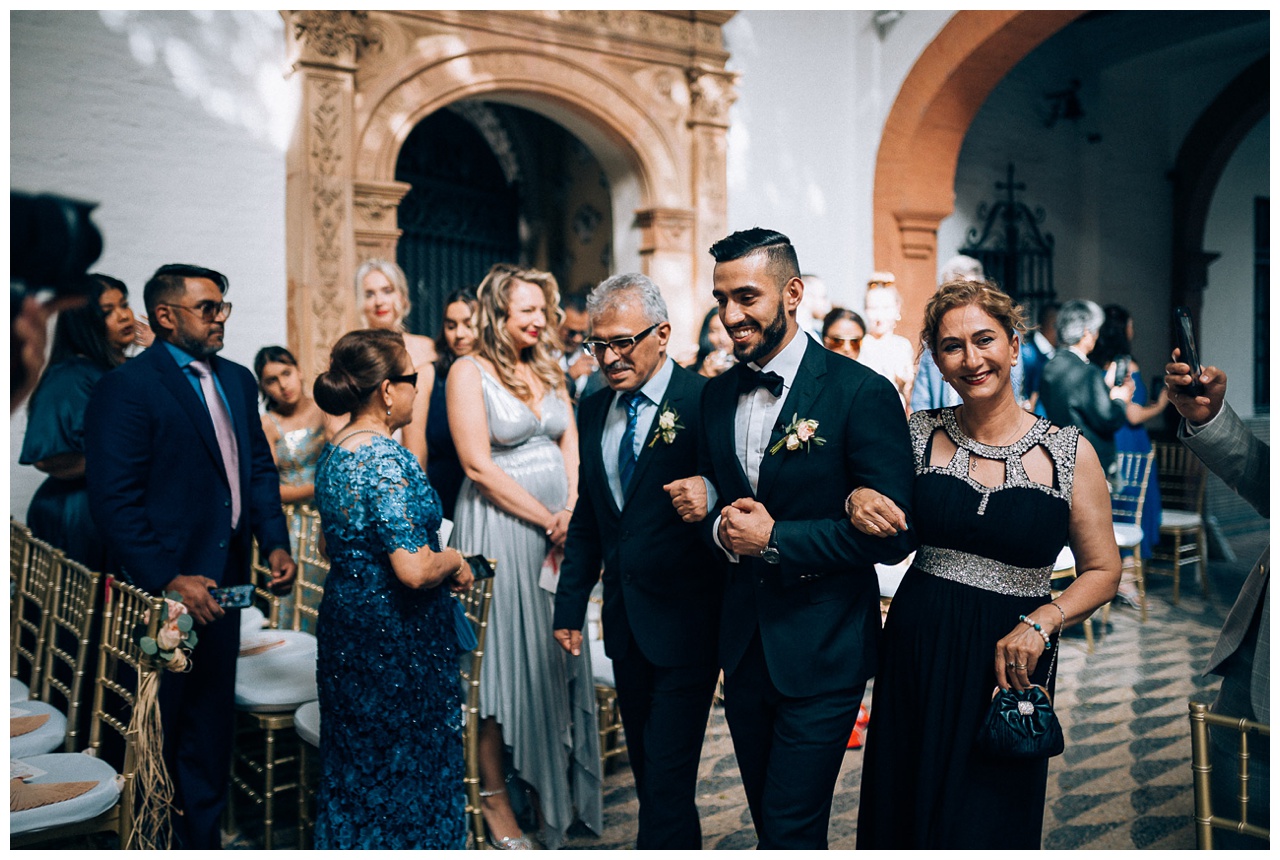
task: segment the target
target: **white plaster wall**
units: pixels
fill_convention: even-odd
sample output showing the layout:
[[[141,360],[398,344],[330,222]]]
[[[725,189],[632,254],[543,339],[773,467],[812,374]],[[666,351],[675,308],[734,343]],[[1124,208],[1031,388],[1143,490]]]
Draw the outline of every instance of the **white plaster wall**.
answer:
[[[1220,180],[1211,205],[1204,243],[1205,250],[1222,255],[1209,267],[1209,281],[1205,292],[1199,346],[1202,362],[1223,368],[1228,374],[1228,401],[1239,415],[1248,416],[1254,413],[1253,392],[1254,224],[1253,220],[1254,198],[1269,198],[1269,120],[1267,116],[1255,127],[1234,153]]]
[[[954,13],[947,11],[908,11],[880,39],[871,11],[741,11],[724,26],[730,68],[741,73],[728,139],[728,225],[730,231],[759,226],[777,230],[792,238],[803,270],[823,277],[834,303],[861,310],[867,281],[874,268],[871,218],[875,163],[884,122],[901,85],[916,58]]]
[[[145,280],[161,263],[190,262],[215,268],[229,276],[234,312],[227,325],[226,357],[249,365],[259,346],[285,342],[284,153],[294,109],[286,93],[283,24],[277,12],[15,12],[11,13],[11,188],[24,191],[57,193],[100,203],[93,218],[104,235],[104,253],[93,269],[124,279],[140,313]],[[10,513],[24,520],[29,499],[43,477],[33,468],[16,465],[26,424],[22,409],[10,421]]]

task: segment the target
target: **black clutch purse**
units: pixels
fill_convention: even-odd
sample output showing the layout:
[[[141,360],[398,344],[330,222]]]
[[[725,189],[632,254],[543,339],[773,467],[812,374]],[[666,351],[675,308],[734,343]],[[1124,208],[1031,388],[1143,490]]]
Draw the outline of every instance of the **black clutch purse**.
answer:
[[[1046,688],[1037,685],[1023,691],[997,689],[977,735],[976,746],[990,755],[1022,759],[1044,759],[1061,754],[1065,747],[1063,732]],[[1048,673],[1051,678],[1058,648],[1056,644]]]

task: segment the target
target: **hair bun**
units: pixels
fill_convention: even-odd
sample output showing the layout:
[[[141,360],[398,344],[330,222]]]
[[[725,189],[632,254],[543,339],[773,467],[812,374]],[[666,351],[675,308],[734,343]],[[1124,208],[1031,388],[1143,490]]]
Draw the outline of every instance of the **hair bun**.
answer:
[[[313,397],[318,406],[325,412],[332,415],[342,415],[352,413],[360,404],[359,390],[354,379],[341,368],[335,368],[331,366],[330,370],[319,375],[313,386]]]

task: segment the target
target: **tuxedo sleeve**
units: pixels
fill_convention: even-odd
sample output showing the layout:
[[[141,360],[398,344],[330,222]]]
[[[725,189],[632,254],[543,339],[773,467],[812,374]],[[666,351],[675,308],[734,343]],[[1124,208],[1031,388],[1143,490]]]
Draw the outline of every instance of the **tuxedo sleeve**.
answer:
[[[251,516],[250,525],[264,558],[276,549],[282,548],[291,553],[297,549],[291,547],[287,523],[282,510],[279,474],[260,420],[253,420],[257,415],[255,393],[257,389],[248,371],[241,370],[240,387],[245,396],[246,421],[250,446],[250,480],[247,504]]]
[[[602,548],[591,483],[586,477],[584,465],[587,460],[585,448],[588,444],[599,444],[599,440],[588,441],[586,433],[579,437],[579,463],[578,498],[569,525],[555,598],[552,629],[583,630],[590,593],[599,578],[602,559]]]
[[[181,571],[181,562],[177,552],[167,547],[152,524],[146,510],[147,483],[152,467],[153,440],[148,399],[153,394],[120,373],[107,373],[95,387],[86,408],[85,425],[86,480],[91,516],[100,533],[105,536],[126,574],[135,585],[152,593],[158,593]]]
[[[878,375],[866,379],[849,403],[843,434],[845,468],[851,480],[844,494],[858,487],[870,487],[889,497],[904,512],[910,528],[896,536],[887,538],[868,536],[855,529],[843,511],[843,500],[839,512],[823,511],[825,518],[776,521],[776,537],[780,558],[778,575],[784,584],[795,584],[815,576],[843,574],[878,563],[895,563],[915,549],[917,542],[911,523],[911,502],[914,480],[914,465],[906,419],[899,397],[891,384]]]

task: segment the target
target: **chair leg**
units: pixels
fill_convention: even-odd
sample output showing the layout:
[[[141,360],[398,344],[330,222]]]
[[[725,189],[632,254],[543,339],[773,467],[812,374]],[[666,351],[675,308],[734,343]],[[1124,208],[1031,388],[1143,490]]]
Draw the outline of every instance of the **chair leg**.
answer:
[[[1206,531],[1203,527],[1197,530],[1197,548],[1199,560],[1199,564],[1198,568],[1203,595],[1207,597],[1209,593],[1209,589],[1207,579],[1207,548]]]
[[[265,850],[273,850],[274,810],[275,780],[275,730],[269,727],[264,731],[264,820],[263,824],[264,832],[263,845]]]
[[[1173,534],[1174,545],[1173,550],[1172,572],[1173,580],[1173,605],[1179,605],[1179,594],[1181,558],[1182,532],[1176,530]]]
[[[1087,648],[1087,653],[1092,654],[1094,650],[1093,619],[1093,615],[1091,615],[1084,620],[1083,625]]]
[[[1144,568],[1141,556],[1141,548],[1139,547],[1134,549],[1134,567],[1139,596],[1140,614],[1141,622],[1145,624],[1147,620],[1147,604],[1145,588],[1145,575]]]

